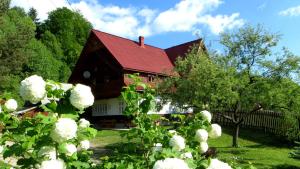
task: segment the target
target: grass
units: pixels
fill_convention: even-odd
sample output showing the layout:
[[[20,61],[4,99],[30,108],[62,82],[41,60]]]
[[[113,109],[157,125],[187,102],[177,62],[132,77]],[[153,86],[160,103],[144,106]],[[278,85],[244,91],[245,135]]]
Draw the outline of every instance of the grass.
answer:
[[[218,152],[218,158],[227,162],[231,161],[235,161],[241,165],[246,164],[250,162],[256,167],[260,169],[300,169],[300,160],[289,158],[289,153],[292,147],[289,147],[289,145],[283,141],[271,135],[260,132],[253,130],[241,129],[241,132],[239,142],[240,148],[232,148],[231,145],[232,138],[230,134],[232,131],[229,129],[224,129],[223,133],[221,137],[216,139],[210,139],[208,143],[210,147],[216,147]],[[126,142],[126,140],[120,136],[121,133],[127,131],[103,130],[98,132],[97,136],[93,141],[92,139],[92,144],[95,150],[103,150],[107,149],[112,145],[122,142]],[[107,151],[97,151],[96,156],[101,156],[109,154]]]
[[[229,129],[225,129],[222,136],[216,139],[210,139],[208,143],[210,147],[216,147],[218,152],[218,158],[227,161],[232,161],[234,160],[240,164],[246,164],[250,162],[258,168],[267,169],[300,169],[300,160],[289,158],[289,153],[292,147],[290,147],[287,143],[272,135],[266,134],[265,133],[253,130],[241,129],[241,132],[239,140],[239,148],[231,148],[232,136],[229,134],[233,132]]]
[[[126,139],[121,137],[121,133],[127,131],[113,130],[101,130],[103,131],[98,131],[96,138],[91,141],[91,145],[92,143],[93,147],[104,148],[109,145],[117,143],[126,141]]]

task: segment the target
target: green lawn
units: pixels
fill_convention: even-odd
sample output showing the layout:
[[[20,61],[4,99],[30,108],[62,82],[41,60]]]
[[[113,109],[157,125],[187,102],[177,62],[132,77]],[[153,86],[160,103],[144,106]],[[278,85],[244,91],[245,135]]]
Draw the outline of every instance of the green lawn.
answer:
[[[282,169],[300,169],[300,160],[293,159],[288,157],[289,152],[291,151],[291,147],[278,138],[268,134],[262,132],[258,132],[254,130],[241,129],[241,132],[239,141],[240,147],[238,148],[232,148],[231,146],[232,138],[230,134],[233,131],[225,129],[223,133],[222,137],[215,139],[209,139],[209,147],[216,147],[218,152],[218,158],[223,160],[228,161],[236,160],[238,163],[243,164],[251,162],[258,168],[262,168]]]
[[[287,146],[289,145],[284,144],[277,138],[271,135],[266,134],[262,132],[258,132],[254,130],[241,129],[241,138],[239,139],[240,147],[238,148],[231,148],[231,141],[232,137],[230,135],[231,131],[229,129],[225,129],[221,137],[217,139],[212,140],[211,138],[209,141],[209,147],[216,147],[218,152],[218,158],[227,161],[235,161],[241,164],[246,164],[251,161],[257,168],[268,169],[300,169],[300,160],[296,160],[288,157],[288,153],[292,150]],[[125,131],[103,130],[98,132],[97,136],[93,141],[92,139],[92,144],[96,151],[98,151],[95,156],[101,156],[107,154],[107,151],[102,151],[107,149],[111,145],[125,141],[125,139],[120,136],[120,132],[127,132]]]

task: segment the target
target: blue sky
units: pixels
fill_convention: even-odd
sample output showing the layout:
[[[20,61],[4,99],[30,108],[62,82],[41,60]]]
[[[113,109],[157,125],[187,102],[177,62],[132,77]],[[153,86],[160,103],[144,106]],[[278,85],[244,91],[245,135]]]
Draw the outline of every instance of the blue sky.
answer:
[[[186,0],[178,1],[180,0],[69,0],[70,4],[65,0],[45,0],[41,1],[31,0],[12,0],[13,6],[21,6],[28,10],[31,7],[36,8],[41,19],[47,18],[47,13],[55,8],[65,6],[71,9],[79,10],[92,23],[96,29],[132,39],[137,40],[138,35],[144,35],[146,43],[163,48],[165,48],[196,39],[196,34],[200,35],[200,37],[204,37],[207,44],[211,44],[212,48],[223,50],[218,44],[219,33],[230,30],[234,30],[246,24],[263,24],[269,31],[280,33],[282,37],[279,47],[286,46],[295,54],[300,55],[300,0],[286,0],[282,1],[278,0]]]

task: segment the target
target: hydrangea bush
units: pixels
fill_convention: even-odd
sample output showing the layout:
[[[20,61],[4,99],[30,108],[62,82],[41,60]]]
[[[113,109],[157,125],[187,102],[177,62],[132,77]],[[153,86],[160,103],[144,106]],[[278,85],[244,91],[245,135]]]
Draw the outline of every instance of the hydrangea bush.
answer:
[[[27,78],[21,82],[20,91],[20,95],[24,100],[36,105],[40,112],[36,113],[32,116],[20,115],[16,112],[17,106],[17,102],[12,99],[5,101],[4,105],[0,105],[0,125],[2,130],[0,138],[0,152],[2,157],[6,163],[7,168],[31,168],[48,169],[53,168],[57,169],[74,168],[95,168],[90,158],[92,152],[89,151],[90,145],[89,140],[95,136],[97,131],[90,127],[90,123],[84,119],[79,119],[79,115],[83,113],[84,109],[92,105],[94,101],[94,97],[89,86],[79,84],[75,85],[59,83],[51,81],[46,81],[40,76],[34,75]]]
[[[177,120],[171,121],[159,115],[152,114],[148,114],[149,111],[155,109],[155,90],[141,81],[137,76],[131,75],[133,83],[127,86],[121,94],[126,103],[124,114],[130,117],[135,126],[122,135],[127,138],[128,142],[117,147],[110,156],[101,158],[99,165],[95,165],[91,160],[90,144],[89,140],[95,136],[97,131],[90,127],[90,122],[84,119],[79,119],[79,115],[84,112],[84,109],[92,105],[94,101],[94,98],[89,87],[84,85],[78,84],[74,86],[70,84],[59,83],[51,81],[45,81],[40,77],[35,75],[25,79],[21,83],[20,94],[24,100],[36,105],[36,109],[41,111],[32,115],[19,115],[16,111],[18,106],[16,101],[12,99],[7,99],[4,103],[0,102],[0,128],[1,132],[0,141],[0,158],[4,158],[5,166],[0,166],[3,168],[58,169],[94,168],[101,169],[222,169],[241,168],[239,167],[232,167],[228,164],[206,154],[209,148],[207,141],[221,136],[222,130],[218,124],[211,124],[212,114],[206,110],[188,115],[173,115]],[[174,128],[171,129],[159,123],[171,123]],[[137,89],[143,87],[143,92],[137,92]],[[190,108],[188,112],[193,112]]]
[[[209,148],[207,142],[208,138],[216,138],[221,136],[221,127],[217,124],[211,124],[212,114],[206,110],[194,114],[193,116],[179,115],[175,115],[179,120],[175,122],[178,127],[174,129],[168,129],[167,127],[159,124],[164,122],[171,123],[173,122],[159,115],[146,114],[155,107],[155,90],[146,84],[142,83],[141,79],[133,75],[128,76],[133,79],[133,83],[127,86],[122,93],[122,97],[126,103],[126,107],[124,114],[132,118],[135,126],[123,135],[128,139],[128,143],[115,149],[114,155],[102,158],[103,162],[101,168],[114,169],[112,168],[137,169],[198,169],[202,168],[215,169],[230,169],[231,167],[226,163],[214,158],[206,158],[205,154]],[[136,89],[143,87],[143,92],[137,92]]]

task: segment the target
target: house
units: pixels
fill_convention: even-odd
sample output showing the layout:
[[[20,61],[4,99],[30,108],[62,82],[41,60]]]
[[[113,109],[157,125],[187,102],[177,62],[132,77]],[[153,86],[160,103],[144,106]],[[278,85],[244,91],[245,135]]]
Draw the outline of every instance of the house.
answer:
[[[192,41],[165,49],[158,48],[144,43],[144,37],[140,36],[138,41],[135,41],[110,34],[96,30],[92,30],[75,67],[69,79],[69,83],[82,83],[90,86],[95,97],[95,102],[88,117],[92,121],[111,118],[112,119],[120,119],[124,108],[124,102],[119,98],[122,88],[130,82],[127,76],[128,74],[139,73],[145,82],[153,83],[154,78],[162,78],[172,75],[172,71],[176,58],[185,54],[192,45],[199,45],[199,48],[204,49],[204,46],[201,39]]]

